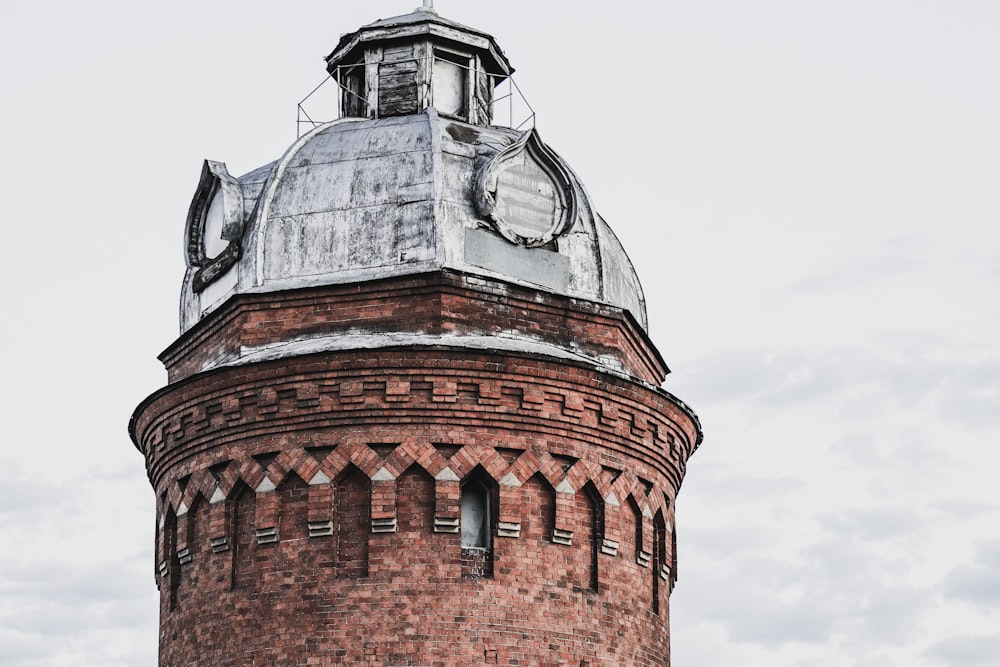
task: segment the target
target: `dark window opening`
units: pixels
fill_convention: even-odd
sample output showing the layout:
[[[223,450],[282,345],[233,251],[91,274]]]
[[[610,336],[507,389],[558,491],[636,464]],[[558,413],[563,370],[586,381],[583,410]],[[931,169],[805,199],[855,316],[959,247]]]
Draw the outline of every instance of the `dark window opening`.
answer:
[[[177,610],[180,566],[176,550],[177,541],[178,521],[172,506],[168,511],[164,524],[164,561],[160,575],[167,578],[168,589],[167,594],[169,611]]]
[[[662,512],[658,511],[654,519],[653,526],[652,590],[653,602],[653,612],[659,615],[661,604],[661,580],[664,576],[666,562],[666,531],[664,518]]]
[[[589,569],[588,586],[591,591],[598,591],[600,578],[599,565],[599,558],[600,548],[604,539],[604,505],[602,497],[592,482],[588,482],[583,490],[589,506],[591,539],[590,540]]]
[[[432,97],[433,105],[438,112],[443,115],[467,120],[468,116],[469,81],[470,59],[456,54],[435,50],[434,55],[432,78]]]
[[[341,112],[343,117],[367,117],[367,93],[365,69],[364,64],[359,63],[351,66],[338,67],[337,76],[341,97]]]
[[[461,546],[462,576],[472,578],[491,578],[493,574],[493,534],[497,509],[496,504],[497,496],[492,482],[482,469],[478,469],[462,483],[460,504],[461,508],[460,528]]]
[[[628,498],[628,506],[631,510],[634,522],[633,553],[630,554],[636,562],[640,562],[641,558],[643,539],[643,526],[641,510],[635,500],[630,495]]]
[[[473,479],[462,487],[461,500],[461,535],[463,548],[478,548],[487,549],[491,547],[490,522],[490,495],[489,490],[481,481]]]

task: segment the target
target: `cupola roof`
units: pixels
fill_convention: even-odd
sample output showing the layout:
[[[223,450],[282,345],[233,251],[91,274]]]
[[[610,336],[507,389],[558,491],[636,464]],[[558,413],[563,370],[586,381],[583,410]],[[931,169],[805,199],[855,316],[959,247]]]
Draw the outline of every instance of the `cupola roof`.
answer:
[[[495,76],[506,77],[515,71],[493,37],[487,33],[440,16],[432,7],[422,6],[407,14],[375,21],[341,37],[336,47],[326,58],[328,69],[332,73],[337,66],[362,57],[365,47],[369,45],[383,46],[394,41],[428,39],[440,44],[477,51],[481,56],[486,69]]]

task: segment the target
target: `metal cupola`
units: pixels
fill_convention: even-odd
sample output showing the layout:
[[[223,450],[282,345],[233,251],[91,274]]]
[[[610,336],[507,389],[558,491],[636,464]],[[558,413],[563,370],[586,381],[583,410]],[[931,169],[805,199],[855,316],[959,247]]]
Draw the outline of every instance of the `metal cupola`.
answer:
[[[489,125],[492,119],[493,90],[514,71],[492,36],[439,16],[428,1],[423,6],[406,15],[376,21],[342,37],[337,46],[326,58],[327,70],[343,89],[341,114],[346,117],[379,118],[419,113],[432,106],[441,115],[477,125]]]

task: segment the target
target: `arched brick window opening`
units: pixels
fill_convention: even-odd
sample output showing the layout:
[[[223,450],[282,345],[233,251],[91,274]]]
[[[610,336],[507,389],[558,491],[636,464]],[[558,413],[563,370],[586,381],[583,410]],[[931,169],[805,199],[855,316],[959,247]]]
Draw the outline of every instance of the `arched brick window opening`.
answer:
[[[592,482],[588,482],[583,489],[583,493],[587,506],[587,521],[590,534],[588,544],[584,545],[589,551],[588,586],[590,591],[597,591],[599,587],[599,561],[598,556],[604,537],[604,511],[603,500]]]
[[[670,553],[670,563],[671,567],[670,574],[670,592],[672,593],[677,581],[677,546],[676,525],[674,524],[671,529],[670,534],[670,540],[671,544]]]
[[[167,517],[163,524],[163,563],[160,570],[160,575],[167,578],[167,607],[172,611],[177,608],[177,589],[181,584],[180,571],[180,563],[177,558],[177,516],[174,512],[174,508],[167,509]]]
[[[454,552],[449,559],[442,553],[441,544],[436,538],[445,536],[434,531],[435,479],[418,464],[414,463],[396,479],[396,532],[381,535],[372,542],[372,561],[378,563],[378,575],[406,577],[419,570],[426,579],[448,576],[454,577],[457,564]],[[446,535],[454,541],[454,535]]]
[[[233,538],[231,580],[230,585],[232,590],[252,590],[256,585],[253,552],[256,541],[254,526],[254,522],[256,511],[256,493],[241,481],[231,494],[233,505],[231,517],[232,525],[230,533]]]
[[[474,578],[493,576],[493,536],[497,510],[497,494],[491,479],[481,468],[477,468],[461,484],[461,514],[460,525],[462,560],[462,575]]]
[[[279,485],[277,489],[279,496],[279,518],[278,535],[282,541],[297,540],[308,536],[308,486],[294,471],[289,473]]]
[[[541,473],[536,473],[525,482],[520,492],[525,513],[522,529],[521,538],[535,540],[539,545],[547,546],[552,544],[552,536],[555,523],[555,491],[549,483]]]
[[[461,501],[461,536],[463,548],[470,548],[489,549],[492,545],[490,530],[490,495],[488,487],[479,480],[471,480],[462,486]]]
[[[177,604],[177,593],[179,585],[179,563],[176,551],[177,537],[177,518],[173,508],[169,507],[164,521],[163,532],[163,560],[160,566],[161,578],[166,578],[168,587],[167,594],[167,606],[170,611],[176,610]]]
[[[210,507],[206,498],[199,492],[193,501],[190,509],[179,523],[178,529],[185,531],[186,538],[183,550],[178,552],[177,557],[180,569],[178,578],[179,584],[185,588],[196,588],[199,584],[199,575],[206,570],[206,558],[203,552],[208,543],[209,513]]]
[[[659,615],[661,604],[661,583],[665,576],[667,561],[665,520],[662,511],[658,511],[654,518],[653,525],[653,543],[652,576],[653,612]]]
[[[417,464],[412,464],[396,481],[397,513],[398,526],[396,536],[404,540],[407,536],[417,537],[433,533],[434,519],[435,483],[433,477]]]
[[[369,547],[369,536],[371,529],[371,480],[355,466],[350,465],[338,479],[335,492],[335,527],[337,543],[337,578],[360,578],[368,576]]]
[[[631,512],[631,520],[634,530],[631,536],[632,542],[632,549],[630,553],[635,563],[641,563],[643,559],[642,551],[643,543],[643,525],[641,508],[631,495],[628,496],[627,505]]]
[[[163,553],[162,547],[163,547],[165,541],[161,534],[161,527],[158,522],[157,523],[154,529],[154,579],[156,582],[158,590],[161,588],[162,584],[161,579],[160,566],[162,562],[161,554]]]

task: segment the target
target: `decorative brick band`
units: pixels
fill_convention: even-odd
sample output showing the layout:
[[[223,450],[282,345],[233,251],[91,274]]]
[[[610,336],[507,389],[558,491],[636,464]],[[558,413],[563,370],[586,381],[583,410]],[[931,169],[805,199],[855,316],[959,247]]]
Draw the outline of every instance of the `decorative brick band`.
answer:
[[[343,369],[331,371],[331,365],[310,357],[293,365],[302,371],[280,380],[266,371],[272,364],[200,377],[166,395],[155,396],[136,413],[135,432],[150,461],[154,483],[174,458],[187,458],[193,450],[224,445],[227,439],[257,437],[264,434],[355,425],[360,420],[369,424],[429,423],[483,425],[488,414],[490,427],[510,431],[534,430],[541,436],[559,437],[573,432],[581,442],[599,443],[602,449],[614,450],[644,465],[655,464],[658,469],[647,474],[663,474],[678,487],[687,461],[698,439],[698,427],[684,407],[662,393],[637,384],[585,370],[531,360],[506,359],[506,373],[496,371],[495,355],[449,354],[459,358],[454,368],[441,368],[440,363],[450,364],[440,352],[424,352],[419,366],[400,366],[417,361],[412,354],[382,351],[378,359],[389,368],[360,370],[355,355],[330,355]],[[435,401],[434,387],[448,381],[459,387],[455,402]],[[260,384],[244,381],[256,375],[261,377]],[[229,378],[244,380],[233,385]]]

